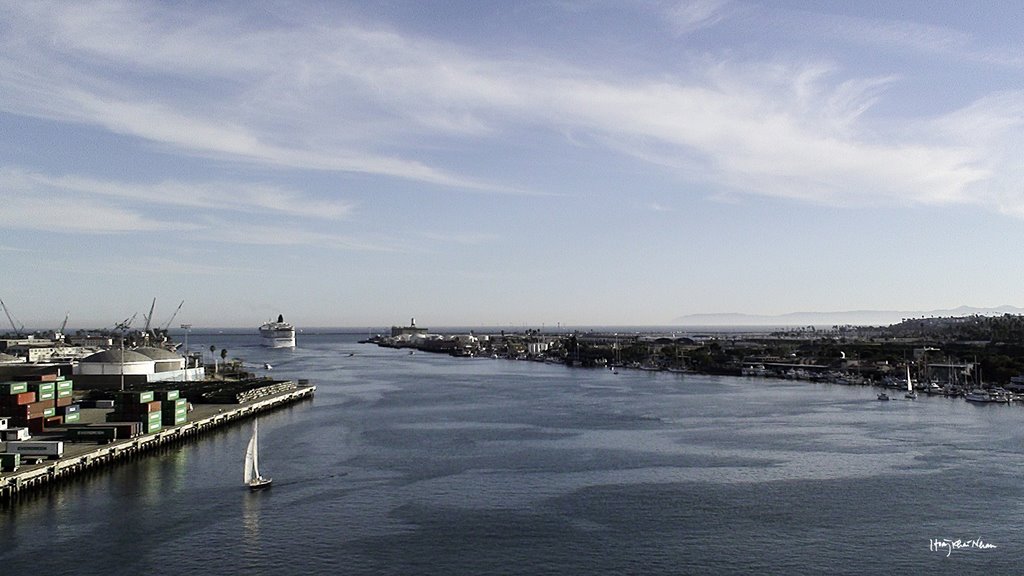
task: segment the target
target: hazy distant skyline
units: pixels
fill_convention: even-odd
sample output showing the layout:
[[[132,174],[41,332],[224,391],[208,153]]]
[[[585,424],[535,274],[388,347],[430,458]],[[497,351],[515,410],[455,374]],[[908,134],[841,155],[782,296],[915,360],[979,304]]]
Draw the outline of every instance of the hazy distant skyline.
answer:
[[[1024,245],[1024,26],[1019,3],[903,2],[555,1],[524,2],[0,2],[0,297],[28,327],[58,326],[68,310],[74,326],[107,326],[157,304],[156,323],[186,301],[174,324],[247,327],[281,314],[301,327],[405,324],[414,315],[422,325],[664,325],[683,315],[726,312],[772,316],[796,311],[917,310],[1024,305],[1016,280],[1024,276],[1017,246]]]

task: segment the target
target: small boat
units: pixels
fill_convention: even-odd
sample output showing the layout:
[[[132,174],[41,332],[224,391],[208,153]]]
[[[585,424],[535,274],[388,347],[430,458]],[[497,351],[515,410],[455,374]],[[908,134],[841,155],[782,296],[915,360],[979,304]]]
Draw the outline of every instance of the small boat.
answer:
[[[245,456],[244,481],[249,488],[254,491],[271,487],[272,479],[263,477],[260,473],[258,467],[258,419],[254,419],[252,435],[248,444]]]
[[[269,370],[270,370],[273,368],[271,364],[269,363],[265,363],[264,365],[264,369]]]
[[[917,399],[917,394],[914,390],[912,384],[910,376],[910,369],[908,364],[907,369],[907,376],[906,380],[907,388],[907,392],[905,395],[906,398],[911,399]]]
[[[877,395],[877,399],[881,401],[886,401],[890,400],[889,396],[885,393],[884,392]]]
[[[965,395],[965,399],[969,402],[974,402],[983,403],[990,402],[991,398],[988,392],[982,389],[975,389]]]

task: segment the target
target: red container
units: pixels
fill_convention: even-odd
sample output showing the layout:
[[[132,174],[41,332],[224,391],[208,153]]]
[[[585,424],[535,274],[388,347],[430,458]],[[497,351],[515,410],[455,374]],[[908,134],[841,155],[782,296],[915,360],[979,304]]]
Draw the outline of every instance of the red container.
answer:
[[[54,427],[59,427],[63,425],[64,416],[60,415],[53,416],[44,418],[44,423],[45,427],[49,428]]]
[[[58,376],[55,372],[51,374],[41,374],[25,376],[21,377],[22,380],[29,381],[37,381],[48,382],[57,381]]]
[[[56,398],[55,405],[57,407],[63,407],[71,405],[74,399],[70,396],[60,397]]]
[[[34,402],[30,404],[19,406],[14,409],[13,416],[28,419],[40,418],[43,417],[46,409],[55,407],[53,401],[47,401],[43,402]]]
[[[9,406],[20,406],[30,404],[36,402],[36,392],[32,391],[12,395],[3,396],[4,405]]]

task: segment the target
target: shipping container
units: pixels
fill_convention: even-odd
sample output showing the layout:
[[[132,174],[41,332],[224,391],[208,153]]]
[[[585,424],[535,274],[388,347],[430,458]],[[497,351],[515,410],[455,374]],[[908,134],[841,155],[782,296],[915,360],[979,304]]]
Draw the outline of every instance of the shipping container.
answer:
[[[48,392],[42,391],[37,392],[38,401],[51,401],[55,399],[55,392],[51,391]]]
[[[76,427],[67,429],[67,437],[72,440],[79,441],[94,441],[98,443],[107,443],[117,438],[117,428],[113,426],[87,426],[83,427]]]
[[[176,400],[180,398],[179,390],[155,390],[155,399],[165,401],[169,401]]]
[[[21,464],[21,454],[17,453],[0,453],[0,471],[5,472],[13,472],[17,471]]]
[[[72,413],[80,412],[80,404],[69,404],[58,408],[58,413],[65,415]]]
[[[152,402],[154,401],[154,393],[151,391],[125,391],[117,393],[117,396],[120,404],[142,404]]]
[[[45,424],[45,418],[41,416],[24,419],[20,423],[28,428],[32,434],[40,434],[46,431]]]
[[[178,399],[173,401],[164,401],[162,404],[162,410],[165,412],[173,412],[179,409],[187,407],[187,400],[183,398]]]
[[[35,392],[28,391],[2,397],[3,405],[11,407],[25,405],[36,402],[37,397]]]
[[[118,439],[124,439],[133,438],[139,435],[142,429],[142,425],[140,422],[122,421],[108,421],[107,425],[97,425],[94,427],[112,427],[116,429]]]
[[[63,416],[65,424],[74,423],[78,423],[80,420],[81,412],[71,412],[73,413],[64,414]]]
[[[53,394],[56,390],[55,383],[51,381],[52,382],[28,382],[28,390],[34,391],[40,394],[48,392]]]
[[[31,438],[29,430],[27,427],[17,427],[13,428],[9,428],[4,430],[0,430],[0,441],[6,442],[11,441],[20,441],[27,440]]]
[[[44,426],[49,429],[50,428],[59,427],[63,425],[64,421],[64,417],[59,415],[53,415],[55,416],[44,417]]]
[[[56,390],[59,391],[69,390],[73,390],[73,382],[70,380],[66,380],[64,381],[60,381],[56,383]]]
[[[48,373],[44,374],[40,374],[27,376],[23,376],[26,380],[37,381],[53,382],[57,380],[60,376],[56,373]]]
[[[45,416],[46,408],[54,408],[53,401],[47,402],[36,402],[15,407],[10,410],[10,416],[14,418],[18,418],[25,419]]]
[[[44,456],[50,458],[58,458],[62,456],[64,452],[64,445],[63,441],[21,441],[19,442],[6,442],[6,451],[9,453],[17,453],[23,456]]]
[[[51,406],[51,407],[44,408],[43,412],[43,416],[46,418],[52,417],[56,415],[56,408]]]
[[[24,381],[7,381],[3,382],[0,382],[0,395],[12,395],[24,393],[28,391],[28,383]]]
[[[151,434],[162,431],[162,422],[159,418],[155,422],[151,421],[144,423],[144,426],[143,430],[145,434]],[[159,413],[156,414],[159,416]]]
[[[68,406],[72,404],[73,400],[70,396],[66,397],[59,397],[55,399],[55,407],[64,407]]]
[[[165,426],[174,425],[179,425],[187,422],[187,410],[181,409],[174,412],[163,412],[163,417],[162,421]]]
[[[68,389],[64,390],[56,390],[56,398],[69,398],[73,396],[73,389]]]

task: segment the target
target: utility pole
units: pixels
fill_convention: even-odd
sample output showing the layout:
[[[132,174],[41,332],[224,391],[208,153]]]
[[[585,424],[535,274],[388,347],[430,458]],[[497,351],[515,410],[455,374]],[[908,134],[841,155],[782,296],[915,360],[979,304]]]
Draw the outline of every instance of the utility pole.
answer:
[[[188,340],[190,332],[192,328],[192,324],[189,323],[185,324],[181,324],[180,327],[186,331],[185,342],[185,355],[186,363],[185,382],[189,381],[189,353]]]

